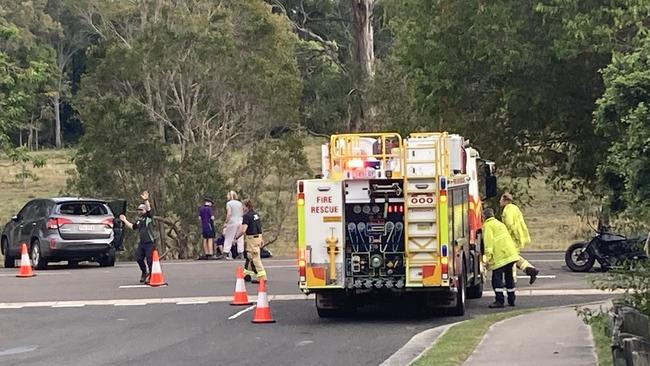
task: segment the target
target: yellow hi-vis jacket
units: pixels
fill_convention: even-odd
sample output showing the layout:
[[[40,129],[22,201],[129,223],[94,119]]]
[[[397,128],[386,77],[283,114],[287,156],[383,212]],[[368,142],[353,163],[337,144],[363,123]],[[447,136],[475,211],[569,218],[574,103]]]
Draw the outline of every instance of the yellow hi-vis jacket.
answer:
[[[516,244],[519,250],[523,249],[531,240],[529,232],[521,211],[516,205],[510,203],[505,206],[502,213],[502,220]]]
[[[487,260],[489,266],[492,270],[500,268],[509,263],[516,262],[519,258],[519,254],[515,244],[504,224],[495,218],[488,218],[483,225],[483,234],[484,250]]]

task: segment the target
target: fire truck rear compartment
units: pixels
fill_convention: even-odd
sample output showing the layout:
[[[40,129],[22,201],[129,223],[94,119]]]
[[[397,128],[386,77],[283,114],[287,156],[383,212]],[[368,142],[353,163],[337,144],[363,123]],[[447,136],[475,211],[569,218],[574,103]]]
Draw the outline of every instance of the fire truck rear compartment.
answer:
[[[370,180],[368,181],[346,182],[345,201],[345,259],[346,281],[345,287],[349,289],[400,289],[405,287],[405,268],[404,237],[405,233],[404,216],[404,204],[402,196],[402,181],[394,180]]]

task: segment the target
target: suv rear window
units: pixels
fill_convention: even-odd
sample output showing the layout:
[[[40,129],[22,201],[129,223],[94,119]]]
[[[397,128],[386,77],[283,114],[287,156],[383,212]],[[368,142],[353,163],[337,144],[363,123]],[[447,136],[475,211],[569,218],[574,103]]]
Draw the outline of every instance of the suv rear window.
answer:
[[[108,215],[109,213],[108,209],[106,205],[100,202],[69,202],[60,204],[58,210],[60,214],[65,215],[75,215],[80,216],[84,215],[93,216],[99,216]]]

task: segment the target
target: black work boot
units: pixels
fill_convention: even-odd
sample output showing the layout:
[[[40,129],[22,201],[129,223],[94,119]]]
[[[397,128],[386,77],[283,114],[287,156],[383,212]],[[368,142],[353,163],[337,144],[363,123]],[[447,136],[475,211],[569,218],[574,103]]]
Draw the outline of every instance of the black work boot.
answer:
[[[143,272],[140,279],[140,283],[145,283],[145,281],[146,281],[148,277],[148,273],[144,272],[144,274]]]
[[[533,267],[528,267],[525,269],[525,273],[530,276],[530,279],[529,284],[532,285],[536,280],[539,273],[539,272],[540,271]]]
[[[505,307],[504,303],[501,303],[496,301],[488,306],[490,307],[488,308],[503,308]]]

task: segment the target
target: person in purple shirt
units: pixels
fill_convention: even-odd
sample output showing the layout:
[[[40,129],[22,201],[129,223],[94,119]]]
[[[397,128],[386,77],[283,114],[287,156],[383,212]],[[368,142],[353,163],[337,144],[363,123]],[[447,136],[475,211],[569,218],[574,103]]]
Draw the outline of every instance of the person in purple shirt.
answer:
[[[200,260],[215,259],[213,241],[215,236],[214,223],[214,215],[212,207],[213,203],[212,199],[209,197],[205,197],[203,206],[198,209],[199,219],[201,223],[203,242],[204,255],[197,258]]]

